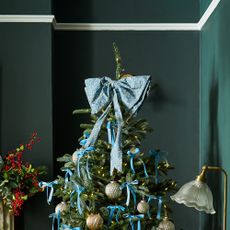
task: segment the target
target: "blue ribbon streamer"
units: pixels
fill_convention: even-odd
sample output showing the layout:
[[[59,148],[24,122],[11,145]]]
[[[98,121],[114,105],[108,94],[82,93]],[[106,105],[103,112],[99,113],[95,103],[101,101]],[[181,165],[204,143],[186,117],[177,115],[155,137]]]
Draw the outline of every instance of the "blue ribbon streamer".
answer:
[[[64,187],[66,190],[67,184],[70,180],[70,179],[73,174],[71,170],[69,169],[63,169],[62,171],[66,172],[65,175],[65,185]]]
[[[88,147],[84,149],[82,148],[76,151],[77,157],[77,171],[78,177],[82,176],[80,174],[80,162],[81,158],[90,152],[95,150],[95,148],[90,146],[91,147]],[[89,179],[92,179],[90,175],[89,168],[89,160],[87,157],[86,164],[86,168],[87,174]]]
[[[158,165],[161,160],[165,160],[167,163],[167,156],[166,158],[167,153],[165,152],[150,150],[149,154],[155,158],[155,184],[158,184],[159,182],[159,176],[158,169]]]
[[[126,206],[129,206],[130,200],[130,193],[132,194],[134,202],[134,209],[136,205],[136,191],[134,187],[132,186],[135,185],[136,185],[140,182],[137,180],[135,180],[131,182],[124,182],[120,187],[121,190],[125,188],[126,186],[127,192],[127,197]]]
[[[62,230],[81,230],[81,228],[79,227],[75,227],[73,228],[68,225],[64,224],[61,225]]]
[[[81,194],[85,189],[85,188],[81,186],[74,182],[73,181],[73,186],[74,190],[71,192],[70,197],[70,201],[71,207],[74,207],[75,202],[73,202],[73,197],[75,194],[76,192],[77,194],[77,206],[79,214],[82,215],[82,211],[83,213],[81,206],[81,200],[80,198]]]
[[[96,122],[90,135],[85,146],[86,148],[90,146],[94,146],[99,134],[101,127],[105,120],[109,112],[112,105],[113,105],[115,114],[117,128],[116,137],[115,141],[110,154],[110,175],[112,175],[114,169],[116,169],[120,172],[122,172],[122,158],[123,154],[121,148],[121,135],[123,123],[123,118],[119,102],[120,101],[129,112],[131,116],[135,114],[143,102],[150,89],[150,76],[137,76],[133,77],[128,77],[121,79],[117,81],[114,81],[107,77],[99,78],[91,78],[85,80],[85,90],[91,109],[91,113],[95,114],[105,109],[101,115]]]
[[[106,126],[107,128],[108,138],[108,142],[113,146],[115,143],[115,135],[114,124],[115,126],[114,122],[108,121]]]
[[[57,219],[57,230],[61,229],[60,228],[60,215],[61,217],[60,209],[57,214],[55,213],[50,214],[49,217],[50,218],[52,218],[52,230],[54,230],[55,219],[56,221]]]
[[[58,181],[54,180],[56,181],[48,182],[42,182],[44,181],[39,182],[39,187],[41,188],[46,187],[47,202],[50,206],[50,203],[52,200],[53,195],[54,191],[53,185],[59,184],[58,183]],[[49,190],[50,187],[50,192]]]
[[[117,205],[119,206],[107,206],[107,209],[110,209],[110,211],[108,225],[110,224],[114,216],[114,213],[117,208],[116,219],[117,223],[118,221],[120,212],[125,210],[125,207],[121,206]]]
[[[136,156],[136,155],[140,153],[140,149],[139,148],[135,148],[135,150],[133,153],[130,149],[127,153],[129,157],[130,155],[130,165],[132,173],[135,174],[136,172],[135,173],[134,163],[134,159]],[[148,175],[145,163],[144,162],[140,157],[138,157],[138,161],[139,159],[143,165],[145,177],[148,177]]]
[[[157,217],[156,217],[159,221],[161,218],[161,210],[163,201],[161,196],[159,196],[158,199],[158,206]]]
[[[137,230],[141,230],[141,219],[144,218],[144,214],[135,215],[127,214],[123,217],[128,218],[129,218],[129,220],[132,230],[134,230],[134,226],[133,219],[137,219],[138,223],[137,226]]]

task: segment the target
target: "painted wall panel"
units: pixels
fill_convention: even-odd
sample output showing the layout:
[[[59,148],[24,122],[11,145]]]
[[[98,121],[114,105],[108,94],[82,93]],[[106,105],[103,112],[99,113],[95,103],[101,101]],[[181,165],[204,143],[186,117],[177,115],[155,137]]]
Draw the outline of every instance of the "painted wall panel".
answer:
[[[21,143],[25,143],[35,129],[41,138],[41,142],[35,146],[31,152],[25,154],[25,159],[29,161],[36,166],[40,165],[44,165],[48,167],[48,175],[47,180],[51,178],[53,174],[52,119],[52,90],[51,79],[52,75],[51,44],[51,35],[52,31],[50,25],[28,24],[0,24],[0,88],[1,96],[0,98],[1,112],[0,135],[1,151],[6,152],[17,147]],[[51,207],[48,207],[45,200],[45,194],[39,194],[26,203],[23,215],[16,219],[16,230],[28,230],[49,229],[50,225],[48,214],[52,212]]]
[[[58,22],[99,22],[103,23],[108,22],[141,22],[197,22],[199,19],[199,1],[189,0],[186,1],[182,0],[178,0],[174,1],[168,0],[163,1],[159,0],[151,1],[153,0],[128,0],[124,1],[120,0],[115,1],[109,0],[84,0],[78,1],[72,0],[68,1],[56,0],[53,3],[53,11],[56,16]]]
[[[229,43],[230,37],[230,30],[228,25],[229,19],[230,21],[229,12],[230,6],[229,1],[222,1],[220,5],[206,24],[201,33],[201,39],[200,43],[201,51],[201,73],[200,77],[201,87],[201,154],[201,163],[204,163],[214,165],[219,165],[225,168],[229,175],[230,169],[229,163],[230,159],[229,155],[230,143],[229,139],[230,133],[230,119],[229,121],[230,105],[229,101],[230,95],[230,47]],[[222,205],[223,199],[221,177],[220,175],[215,175],[212,174],[208,176],[210,184],[214,193],[215,206],[217,214],[213,216],[202,215],[203,219],[203,223],[200,229],[222,229],[222,219],[223,215],[222,210],[223,206]],[[230,223],[228,214],[228,228]],[[230,204],[228,201],[228,208]]]

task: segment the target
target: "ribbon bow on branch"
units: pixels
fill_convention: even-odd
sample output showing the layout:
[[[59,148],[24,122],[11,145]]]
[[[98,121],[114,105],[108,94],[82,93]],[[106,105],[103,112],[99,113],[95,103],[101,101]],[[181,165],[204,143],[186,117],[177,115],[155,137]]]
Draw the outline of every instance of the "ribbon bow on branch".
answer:
[[[99,134],[101,127],[105,120],[112,105],[114,107],[117,129],[115,141],[111,151],[110,158],[110,174],[112,175],[114,168],[121,172],[122,170],[122,162],[121,139],[121,134],[123,123],[123,118],[119,102],[121,103],[131,115],[135,115],[138,109],[142,104],[150,88],[150,76],[134,76],[120,79],[121,80],[114,81],[107,77],[99,78],[90,78],[85,80],[85,90],[89,104],[90,104],[92,114],[95,114],[105,109],[95,124],[93,129],[84,147],[94,146]]]
[[[61,227],[62,230],[81,230],[81,228],[79,227],[75,227],[73,228],[68,225],[64,224],[62,224]]]
[[[168,162],[167,159],[167,154],[169,153],[165,152],[157,151],[158,150],[154,151],[156,150],[150,150],[149,154],[155,158],[155,182],[157,185],[159,181],[158,164],[159,164],[161,160],[163,160],[167,162]]]
[[[136,185],[140,182],[137,180],[135,180],[131,182],[124,182],[120,187],[121,190],[125,188],[127,189],[127,197],[126,206],[129,206],[130,200],[130,194],[131,192],[133,197],[134,203],[134,209],[136,205],[136,190],[134,186],[132,185]]]
[[[117,223],[118,221],[118,220],[120,212],[125,210],[125,207],[117,205],[115,206],[107,206],[107,209],[110,209],[110,211],[108,225],[110,224],[113,218],[115,210],[117,209],[116,218]]]
[[[133,220],[137,220],[138,221],[137,230],[141,230],[141,219],[144,218],[144,214],[135,215],[127,214],[126,213],[125,218],[129,218],[129,220],[132,230],[134,230],[134,225]]]
[[[54,192],[54,188],[53,185],[59,184],[58,183],[58,182],[56,179],[55,181],[49,182],[39,182],[39,187],[42,188],[46,188],[47,202],[50,206],[50,202],[52,201],[53,194]]]

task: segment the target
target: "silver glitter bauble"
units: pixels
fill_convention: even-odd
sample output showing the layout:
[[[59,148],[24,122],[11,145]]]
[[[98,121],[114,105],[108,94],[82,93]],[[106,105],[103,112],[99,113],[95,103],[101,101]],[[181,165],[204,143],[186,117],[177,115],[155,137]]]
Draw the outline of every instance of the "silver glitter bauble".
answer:
[[[102,228],[104,220],[103,222],[103,219],[100,214],[91,214],[87,217],[86,221],[87,227],[91,230],[98,230]]]
[[[67,209],[67,206],[65,202],[62,202],[58,204],[55,208],[55,213],[58,214],[60,212],[61,213]]]
[[[142,200],[138,203],[137,208],[138,212],[142,214],[146,214],[149,210],[149,208],[150,208],[148,203],[144,200]]]
[[[159,224],[158,228],[156,229],[161,230],[175,230],[175,226],[166,216]]]
[[[120,197],[122,193],[121,189],[120,188],[120,184],[115,181],[111,181],[110,183],[106,185],[105,190],[105,194],[106,194],[108,198],[112,199],[116,199]]]

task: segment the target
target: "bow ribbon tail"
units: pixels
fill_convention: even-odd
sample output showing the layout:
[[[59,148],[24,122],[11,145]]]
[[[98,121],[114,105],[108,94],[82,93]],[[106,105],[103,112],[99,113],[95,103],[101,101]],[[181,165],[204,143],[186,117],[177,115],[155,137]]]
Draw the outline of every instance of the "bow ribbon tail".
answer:
[[[65,176],[65,185],[64,187],[66,190],[67,184],[69,182],[70,178],[73,174],[71,170],[67,169],[62,170],[65,171],[66,171]]]
[[[52,218],[52,230],[54,230],[55,221],[57,218],[57,229],[59,230],[60,228],[60,211],[59,209],[58,214],[54,213],[50,214],[49,217],[50,218]]]
[[[113,173],[113,170],[116,169],[120,172],[122,172],[122,160],[123,154],[121,148],[121,136],[123,121],[122,113],[120,108],[118,100],[117,93],[115,89],[113,89],[114,94],[113,97],[113,103],[115,114],[117,125],[117,130],[115,142],[110,154],[110,175],[114,174]]]
[[[158,204],[157,217],[156,217],[159,221],[161,218],[161,212],[162,204],[163,200],[162,202],[162,197],[158,197]]]
[[[130,158],[130,166],[133,174],[135,174],[134,161],[134,159],[135,155],[131,155]]]
[[[120,212],[125,210],[126,209],[122,206],[117,206],[118,209],[116,215],[116,220],[118,223],[119,219]]]
[[[134,208],[135,210],[136,202],[136,195],[135,191],[131,186],[130,190],[132,194],[134,203]]]
[[[132,230],[134,230],[134,224],[132,218],[129,219],[129,220],[131,227]]]
[[[130,188],[128,184],[126,186],[127,191],[127,195],[126,206],[129,206],[130,200]]]
[[[83,155],[82,151],[79,155],[78,153],[77,162],[77,172],[79,178],[80,176],[80,161]]]
[[[98,119],[94,125],[94,126],[89,137],[88,138],[86,144],[85,143],[84,147],[94,146],[95,143],[98,137],[99,133],[101,129],[101,127],[104,122],[104,121],[108,114],[111,107],[111,102],[107,107],[106,109]]]

